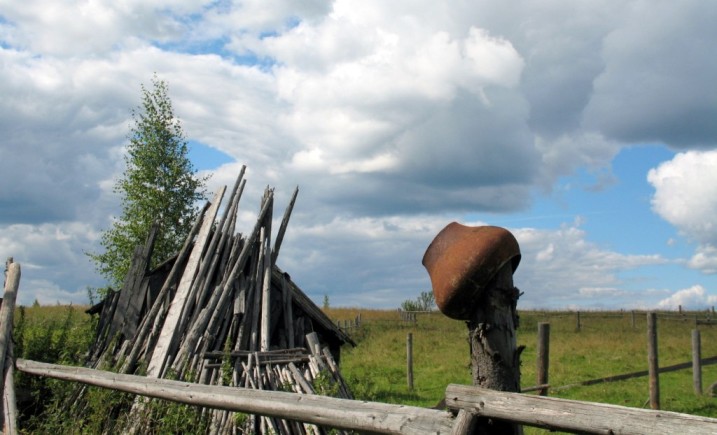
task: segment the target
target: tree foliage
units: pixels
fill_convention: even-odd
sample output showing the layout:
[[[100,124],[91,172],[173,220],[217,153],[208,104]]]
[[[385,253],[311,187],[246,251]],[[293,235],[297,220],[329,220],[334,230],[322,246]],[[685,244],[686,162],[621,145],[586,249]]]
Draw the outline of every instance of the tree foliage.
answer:
[[[114,186],[114,191],[122,196],[122,214],[101,236],[101,245],[105,251],[100,254],[89,254],[98,270],[115,285],[121,285],[129,268],[135,247],[144,242],[154,221],[158,220],[161,225],[154,246],[153,262],[162,261],[178,250],[189,232],[198,212],[196,201],[206,198],[205,186],[206,178],[196,177],[196,171],[188,157],[188,146],[180,122],[174,115],[167,84],[154,75],[151,90],[142,85],[142,101],[139,107],[132,111],[133,124],[129,133],[124,173]]]
[[[432,291],[425,291],[420,293],[419,297],[415,300],[406,300],[401,304],[401,308],[405,311],[430,311],[433,309],[435,302],[434,295]]]

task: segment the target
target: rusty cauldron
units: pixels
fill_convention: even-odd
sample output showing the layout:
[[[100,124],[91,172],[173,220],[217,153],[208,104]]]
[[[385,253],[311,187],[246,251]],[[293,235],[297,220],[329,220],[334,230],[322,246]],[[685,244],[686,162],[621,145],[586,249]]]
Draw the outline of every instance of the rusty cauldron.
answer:
[[[437,306],[446,316],[460,320],[470,320],[474,312],[475,305],[480,299],[481,294],[498,271],[510,261],[513,272],[517,269],[521,256],[519,246],[514,236],[504,228],[492,226],[466,226],[453,221],[439,232],[425,252],[422,263],[429,273]]]

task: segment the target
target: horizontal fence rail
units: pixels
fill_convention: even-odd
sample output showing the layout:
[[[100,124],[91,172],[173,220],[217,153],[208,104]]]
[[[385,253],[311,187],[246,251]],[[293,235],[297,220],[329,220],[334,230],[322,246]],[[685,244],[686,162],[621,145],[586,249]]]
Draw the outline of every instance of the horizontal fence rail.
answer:
[[[30,374],[77,382],[180,403],[301,421],[329,427],[389,434],[450,434],[454,418],[450,412],[408,406],[349,400],[316,395],[305,395],[285,392],[265,391],[232,387],[214,386],[115,373],[79,367],[72,367],[18,359],[16,365],[18,370]]]
[[[576,433],[626,435],[682,434],[691,435],[717,434],[717,419],[673,412],[648,410],[613,405],[504,392],[473,387],[451,384],[446,389],[446,406],[453,411],[467,410],[483,417],[514,421],[526,425],[535,426],[553,430],[562,430]]]
[[[206,385],[108,372],[80,367],[72,367],[18,359],[16,365],[18,370],[30,374],[77,382],[186,404],[269,416],[338,428],[368,432],[396,434],[438,434],[461,433],[461,420],[449,412],[409,406],[340,399],[322,396]],[[717,433],[717,419],[673,412],[648,410],[613,405],[503,392],[476,387],[450,384],[446,390],[446,407],[465,418],[466,412],[481,417],[512,421],[520,424],[577,433],[618,435],[625,434],[645,435],[678,433],[689,435]]]
[[[592,379],[555,387],[548,386],[552,391],[557,391],[582,386],[589,386],[603,383],[620,381],[640,377],[649,376],[649,370],[641,370],[643,371],[638,371]],[[686,362],[658,368],[658,373],[665,373],[692,368],[694,363],[691,360],[690,362]],[[717,364],[717,356],[706,358],[699,360],[702,366]],[[522,392],[531,391],[528,389],[523,389]]]

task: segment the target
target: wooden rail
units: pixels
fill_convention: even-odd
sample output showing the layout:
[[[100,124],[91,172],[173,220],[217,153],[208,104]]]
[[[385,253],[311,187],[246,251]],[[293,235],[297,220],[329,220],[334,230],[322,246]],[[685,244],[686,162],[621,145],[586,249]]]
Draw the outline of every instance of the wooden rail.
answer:
[[[631,408],[621,406],[512,393],[451,384],[446,389],[446,404],[449,409],[456,411],[465,410],[483,417],[511,420],[522,424],[550,429],[579,433],[620,435],[625,434],[642,435],[671,434],[700,435],[717,433],[717,419],[670,412]]]
[[[340,399],[322,396],[207,385],[121,374],[79,367],[71,367],[18,359],[16,365],[18,370],[30,374],[77,382],[181,403],[302,421],[323,426],[378,433],[409,434],[460,434],[466,419],[457,418],[450,412],[409,406]],[[717,433],[717,419],[673,412],[648,410],[613,405],[519,394],[451,384],[446,389],[446,405],[452,411],[463,417],[469,414],[554,430],[592,434],[625,434],[646,435],[679,433],[687,435]]]
[[[454,418],[450,412],[416,407],[340,399],[323,396],[206,385],[115,373],[79,367],[71,367],[18,359],[16,365],[18,370],[26,373],[82,383],[175,402],[301,421],[329,427],[388,434],[450,434]]]

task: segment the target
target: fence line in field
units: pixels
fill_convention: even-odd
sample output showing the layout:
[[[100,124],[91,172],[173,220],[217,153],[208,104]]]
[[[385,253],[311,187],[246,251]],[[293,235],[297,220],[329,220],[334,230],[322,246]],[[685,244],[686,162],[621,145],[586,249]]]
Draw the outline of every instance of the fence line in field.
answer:
[[[693,372],[693,386],[696,395],[701,395],[703,391],[702,386],[702,366],[717,364],[717,356],[702,358],[700,333],[698,329],[693,330],[691,335],[692,355],[691,361],[659,368],[658,360],[657,335],[657,313],[647,313],[648,363],[648,369],[644,370],[592,379],[561,386],[551,387],[548,382],[549,370],[549,338],[550,324],[546,322],[538,323],[537,356],[537,370],[536,377],[538,386],[523,389],[524,392],[538,390],[541,395],[547,395],[548,390],[556,391],[581,386],[595,385],[600,383],[620,381],[638,377],[649,376],[650,404],[653,409],[659,409],[659,374],[692,368]]]

